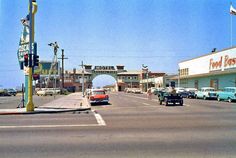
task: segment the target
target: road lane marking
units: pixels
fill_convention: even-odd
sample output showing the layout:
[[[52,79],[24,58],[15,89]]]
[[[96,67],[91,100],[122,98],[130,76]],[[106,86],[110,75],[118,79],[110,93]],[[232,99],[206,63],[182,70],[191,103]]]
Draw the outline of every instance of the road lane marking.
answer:
[[[65,127],[91,127],[102,126],[98,124],[73,124],[71,125],[31,125],[15,126],[0,126],[0,129],[5,129],[12,128],[10,129],[17,128],[50,128]]]
[[[182,105],[189,107],[191,105],[185,104]]]
[[[106,126],[106,124],[104,120],[103,119],[100,114],[99,114],[94,110],[91,111],[93,112],[98,124],[98,125],[102,126]]]
[[[66,127],[91,127],[106,126],[106,124],[101,115],[99,114],[94,110],[91,111],[93,112],[98,124],[68,124],[64,125],[66,124],[56,125],[21,125],[15,126],[11,125],[7,126],[1,126],[0,124],[0,129],[7,129],[22,128],[51,128]]]
[[[149,105],[151,104],[145,103],[141,103],[145,105]]]

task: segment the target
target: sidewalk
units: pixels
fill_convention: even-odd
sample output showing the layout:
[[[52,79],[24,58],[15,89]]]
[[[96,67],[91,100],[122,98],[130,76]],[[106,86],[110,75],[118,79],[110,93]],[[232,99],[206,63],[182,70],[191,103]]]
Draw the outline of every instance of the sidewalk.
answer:
[[[26,108],[6,109],[0,109],[0,115],[4,115],[19,114],[26,114],[45,113],[57,113],[62,112],[79,111],[83,111],[90,110],[91,108],[89,103],[86,97],[82,98],[82,93],[73,93],[66,96],[52,101],[41,106],[37,108],[35,108],[33,112],[28,112],[27,113]]]

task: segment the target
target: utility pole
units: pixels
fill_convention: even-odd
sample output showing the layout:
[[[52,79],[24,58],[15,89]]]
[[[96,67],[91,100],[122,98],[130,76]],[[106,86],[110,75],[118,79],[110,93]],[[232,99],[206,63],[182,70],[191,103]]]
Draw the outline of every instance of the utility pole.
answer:
[[[178,87],[180,87],[180,69],[178,69]]]
[[[83,61],[81,61],[81,65],[80,65],[82,68],[82,95],[84,98],[84,66]]]
[[[64,49],[61,49],[62,53],[61,58],[57,58],[62,60],[62,68],[61,72],[62,70],[61,74],[62,82],[61,87],[62,85],[61,90],[61,93],[63,88],[64,88],[64,59],[68,59],[69,58],[65,58],[64,55]]]

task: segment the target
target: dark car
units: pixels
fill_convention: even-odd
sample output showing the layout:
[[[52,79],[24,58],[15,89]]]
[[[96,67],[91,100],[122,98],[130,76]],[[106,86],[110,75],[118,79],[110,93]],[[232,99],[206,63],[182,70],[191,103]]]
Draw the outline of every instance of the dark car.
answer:
[[[8,94],[10,94],[12,96],[16,96],[17,92],[16,90],[12,89],[7,89]]]
[[[188,91],[185,91],[177,93],[183,98],[188,98],[189,94],[189,92]]]
[[[183,100],[182,96],[181,96],[178,94],[177,93],[173,94],[167,91],[162,91],[158,93],[158,96],[159,104],[162,105],[163,101],[167,107],[169,105],[174,105],[179,104],[177,105],[183,106]]]

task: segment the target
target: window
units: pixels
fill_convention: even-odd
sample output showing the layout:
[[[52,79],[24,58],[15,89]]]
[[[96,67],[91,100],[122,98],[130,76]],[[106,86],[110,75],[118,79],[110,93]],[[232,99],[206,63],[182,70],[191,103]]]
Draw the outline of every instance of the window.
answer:
[[[212,87],[217,90],[218,90],[219,85],[218,84],[218,79],[211,79],[210,82],[210,87]]]
[[[189,75],[189,69],[187,68],[183,68],[185,69],[180,69],[179,75],[181,76],[185,76]]]

